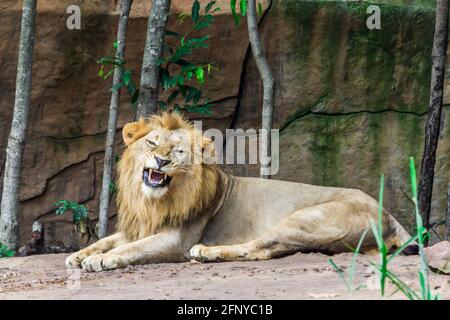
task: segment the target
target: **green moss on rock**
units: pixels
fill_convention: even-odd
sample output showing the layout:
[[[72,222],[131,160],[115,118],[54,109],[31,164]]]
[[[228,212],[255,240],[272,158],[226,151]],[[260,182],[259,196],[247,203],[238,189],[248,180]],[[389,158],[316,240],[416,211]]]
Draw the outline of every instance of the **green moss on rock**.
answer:
[[[434,27],[434,11],[428,7],[418,6],[400,6],[396,4],[381,4],[381,30],[369,30],[366,25],[368,3],[319,1],[315,2],[292,0],[276,1],[274,10],[282,15],[298,37],[290,37],[292,51],[289,55],[293,58],[288,62],[290,68],[299,75],[299,103],[295,112],[304,112],[312,108],[325,112],[376,111],[388,109],[421,113],[425,111],[428,99],[431,64],[431,55]]]

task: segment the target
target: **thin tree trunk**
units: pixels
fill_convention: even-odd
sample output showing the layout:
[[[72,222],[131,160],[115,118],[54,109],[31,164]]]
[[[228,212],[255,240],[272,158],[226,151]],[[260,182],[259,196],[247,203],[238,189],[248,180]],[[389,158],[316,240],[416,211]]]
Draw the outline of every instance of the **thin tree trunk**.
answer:
[[[147,34],[141,75],[140,90],[138,102],[137,118],[143,117],[147,117],[156,111],[158,102],[159,92],[160,66],[158,65],[158,61],[162,55],[163,49],[163,45],[166,32],[168,18],[171,4],[171,0],[153,0],[151,11],[148,22]]]
[[[263,50],[259,33],[257,19],[256,0],[248,0],[248,7],[247,17],[248,23],[248,32],[253,54],[261,77],[263,82],[263,92],[262,125],[262,132],[260,136],[261,141],[260,146],[260,155],[266,156],[270,156],[271,143],[270,136],[273,119],[274,97],[274,81],[272,73],[266,57]],[[260,174],[261,177],[266,178],[270,175],[270,163],[265,164],[261,163]]]
[[[105,151],[103,176],[99,210],[99,224],[98,237],[102,238],[106,236],[108,227],[108,217],[110,201],[110,186],[112,181],[114,158],[114,150],[116,130],[117,124],[118,110],[120,102],[120,90],[113,90],[112,92],[107,133]],[[117,57],[121,60],[123,60],[126,46],[126,35],[130,10],[133,0],[122,0],[120,4],[120,10],[121,10],[118,27],[117,38]],[[113,82],[113,87],[121,82],[122,74],[122,69],[116,67],[114,71]]]
[[[7,245],[9,249],[15,251],[18,244],[19,197],[21,172],[23,151],[24,147],[31,94],[32,70],[32,63],[35,35],[36,4],[37,0],[24,0],[22,16],[20,41],[17,72],[15,102],[11,127],[7,145],[3,189],[1,204],[0,223],[0,242]]]
[[[436,153],[440,131],[441,116],[442,110],[445,69],[445,65],[448,36],[449,0],[438,0],[436,11],[436,23],[433,48],[430,98],[427,121],[425,131],[425,146],[421,166],[419,184],[419,209],[423,217],[426,229],[430,228],[430,216],[435,164],[436,158]]]
[[[447,211],[446,228],[446,240],[449,241],[450,241],[450,181],[448,185],[447,196]]]

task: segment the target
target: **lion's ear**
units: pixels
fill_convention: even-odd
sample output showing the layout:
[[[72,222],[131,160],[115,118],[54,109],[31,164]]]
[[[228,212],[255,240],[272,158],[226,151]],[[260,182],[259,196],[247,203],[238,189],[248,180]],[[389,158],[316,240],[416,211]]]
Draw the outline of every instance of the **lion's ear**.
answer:
[[[202,146],[203,162],[206,164],[210,164],[217,163],[216,160],[217,162],[216,156],[217,156],[215,148],[215,144],[213,140],[209,138],[203,138],[202,141]]]
[[[147,134],[151,131],[148,121],[142,118],[137,122],[129,123],[125,125],[122,131],[123,140],[127,146],[133,143]]]

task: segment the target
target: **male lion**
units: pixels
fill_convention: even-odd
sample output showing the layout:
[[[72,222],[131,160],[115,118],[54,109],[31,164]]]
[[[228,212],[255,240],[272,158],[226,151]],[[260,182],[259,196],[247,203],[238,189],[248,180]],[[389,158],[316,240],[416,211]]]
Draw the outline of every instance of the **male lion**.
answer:
[[[139,264],[188,261],[194,259],[201,262],[268,259],[294,253],[315,251],[333,253],[348,251],[355,248],[364,231],[370,228],[370,219],[376,221],[378,204],[373,198],[358,190],[316,186],[292,182],[233,176],[225,173],[216,166],[203,163],[192,164],[191,156],[197,152],[191,146],[191,142],[198,142],[192,125],[176,113],[164,114],[126,125],[123,130],[123,137],[126,147],[118,166],[118,232],[68,257],[66,261],[67,267],[81,267],[87,271],[109,270]],[[401,245],[409,239],[409,235],[389,213],[384,212],[383,217],[384,236],[389,247]],[[375,249],[375,241],[369,232],[361,249],[362,253]],[[211,145],[211,141],[202,141],[202,146]]]

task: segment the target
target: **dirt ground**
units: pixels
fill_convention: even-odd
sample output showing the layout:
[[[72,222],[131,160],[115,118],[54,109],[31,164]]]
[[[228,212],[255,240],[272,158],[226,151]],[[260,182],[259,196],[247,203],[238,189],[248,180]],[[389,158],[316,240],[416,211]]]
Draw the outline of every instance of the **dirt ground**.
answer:
[[[350,297],[343,281],[327,262],[328,256],[315,253],[309,254],[298,254],[279,259],[265,261],[204,264],[195,263],[157,264],[133,267],[100,273],[88,273],[81,271],[67,271],[64,265],[66,254],[43,255],[20,258],[0,258],[0,299],[177,299],[364,299],[380,299],[377,276],[370,267],[370,261],[375,261],[378,257],[370,256],[362,256],[358,258],[356,283],[366,286],[357,291]],[[418,256],[409,257],[404,256],[395,258],[390,269],[409,285],[417,287]],[[442,299],[450,299],[450,276],[431,273],[432,290],[440,292]],[[352,255],[348,254],[333,255],[333,260],[341,267],[349,266]],[[400,299],[404,298],[399,292],[390,299]],[[388,293],[392,293],[395,289],[388,287]]]

